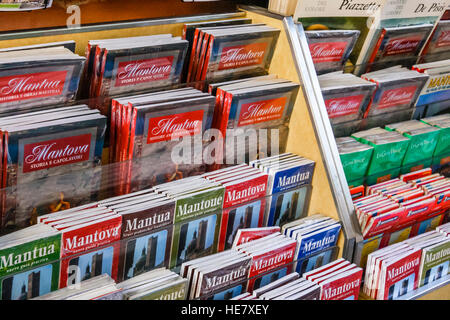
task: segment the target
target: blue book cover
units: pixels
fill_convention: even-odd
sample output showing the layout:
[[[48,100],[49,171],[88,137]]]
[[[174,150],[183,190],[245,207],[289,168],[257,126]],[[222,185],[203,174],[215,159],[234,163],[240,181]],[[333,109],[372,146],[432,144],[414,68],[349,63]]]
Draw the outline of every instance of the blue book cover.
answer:
[[[312,179],[315,166],[315,163],[309,163],[282,170],[276,172],[272,179],[272,183],[271,194],[276,194],[276,193],[285,191],[311,184]]]
[[[303,259],[323,250],[331,247],[336,245],[340,230],[341,230],[341,223],[336,223],[323,229],[315,230],[305,234],[300,235],[298,238],[299,242],[297,260]]]

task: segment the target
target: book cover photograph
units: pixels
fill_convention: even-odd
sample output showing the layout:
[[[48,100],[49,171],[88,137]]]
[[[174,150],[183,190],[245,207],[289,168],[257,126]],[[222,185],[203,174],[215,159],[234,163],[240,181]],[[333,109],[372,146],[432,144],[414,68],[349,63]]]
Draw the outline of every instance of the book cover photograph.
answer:
[[[170,227],[158,230],[152,233],[122,241],[121,246],[121,255],[120,253],[121,264],[119,269],[120,277],[122,281],[132,278],[149,271],[159,268],[169,266],[171,243],[172,245],[172,225]]]
[[[262,199],[243,205],[224,210],[222,214],[221,228],[220,233],[218,250],[221,251],[229,249],[232,247],[239,229],[244,229],[261,227],[263,225],[265,213],[265,207],[266,199],[262,197]]]
[[[322,251],[307,258],[297,260],[297,267],[296,271],[301,275],[314,269],[318,268],[331,262],[336,260],[338,252],[338,247],[333,247]]]
[[[268,213],[267,222],[267,226],[281,226],[287,223],[297,219],[302,218],[304,214],[307,207],[308,198],[307,198],[310,191],[309,187],[305,186],[291,191],[283,192],[276,194],[272,194],[270,202],[270,208]]]
[[[423,286],[438,280],[444,277],[449,273],[450,239],[441,242],[424,248],[422,254],[422,258],[420,271],[420,275],[419,286]]]
[[[180,266],[184,262],[214,253],[217,249],[217,242],[220,224],[220,214],[213,214],[208,216],[195,219],[190,221],[179,223],[174,226],[174,233],[172,245],[170,267]]]
[[[254,280],[253,286],[253,290],[255,290],[274,282],[283,277],[287,275],[286,274],[292,270],[293,269],[289,266],[290,267],[284,267],[268,273],[262,276],[258,277],[257,276]]]
[[[376,89],[372,100],[365,113],[368,116],[376,115],[413,108],[428,78],[427,74],[420,74],[419,72],[398,66],[380,70],[364,74],[360,77],[369,81],[376,83]]]
[[[49,293],[58,289],[58,280],[59,276],[60,262],[58,261],[53,263],[38,267],[30,270],[5,277],[0,280],[0,284],[1,300],[28,300]]]
[[[235,297],[240,295],[244,292],[245,292],[246,285],[246,281],[243,282],[230,288],[228,288],[222,291],[206,297],[206,300],[229,300]]]
[[[104,274],[108,274],[112,279],[117,280],[117,274],[119,258],[119,243],[114,244],[114,245],[104,248],[79,255],[66,258],[61,261],[61,267],[59,288],[62,288],[73,285],[82,281]]]

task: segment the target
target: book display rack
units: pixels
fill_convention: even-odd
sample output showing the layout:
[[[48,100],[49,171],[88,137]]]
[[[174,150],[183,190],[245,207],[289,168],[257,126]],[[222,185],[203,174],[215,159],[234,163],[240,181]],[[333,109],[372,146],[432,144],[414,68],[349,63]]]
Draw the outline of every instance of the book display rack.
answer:
[[[283,16],[255,6],[240,6],[234,11],[184,16],[88,24],[75,28],[57,27],[0,33],[0,88],[0,129],[1,181],[0,291],[2,300],[49,299],[110,299],[229,300],[283,299],[314,300],[373,299],[363,289],[367,281],[368,259],[379,250],[424,233],[424,224],[443,227],[429,236],[434,245],[447,244],[448,197],[446,171],[448,148],[442,136],[448,121],[431,117],[446,106],[445,100],[389,113],[395,121],[382,121],[387,114],[367,111],[384,109],[390,103],[372,98],[385,79],[378,69],[397,68],[382,61],[343,66],[358,38],[358,32],[314,35],[291,16]],[[429,200],[446,194],[423,219],[366,236],[357,201],[370,195],[366,188],[399,178],[404,183],[390,182]],[[403,140],[436,140],[429,154],[421,158],[407,147],[397,164],[365,172],[351,181],[343,155],[342,139],[379,126],[400,145]],[[448,294],[449,274],[403,292],[397,299],[417,299]],[[397,69],[417,100],[434,69],[421,62],[413,71]],[[341,47],[347,51],[345,58],[319,61],[308,41],[329,41],[342,36]],[[341,99],[332,89],[340,75],[349,96],[356,90],[361,98],[350,113],[338,107],[332,117],[329,99]],[[214,149],[213,163],[205,160],[216,142],[208,134],[212,128],[223,134],[226,148]],[[379,145],[354,139],[353,148],[371,158]],[[243,128],[260,130],[253,141],[240,140],[229,133]],[[71,297],[63,288],[82,281],[82,290]],[[226,165],[217,163],[230,155],[239,159]],[[339,75],[327,73],[338,64],[345,71]],[[180,157],[180,138],[190,138]],[[419,179],[430,179],[431,187],[421,186]],[[420,124],[412,123],[395,125],[415,118]],[[384,189],[377,196],[391,199]],[[319,70],[315,65],[333,61]],[[269,137],[264,146],[261,131]],[[412,161],[402,161],[408,151]],[[407,176],[420,168],[421,175]],[[175,156],[186,160],[174,163]],[[33,94],[25,91],[38,86]],[[262,110],[252,111],[256,103]],[[426,255],[416,248],[416,254]],[[331,89],[325,93],[327,82]]]

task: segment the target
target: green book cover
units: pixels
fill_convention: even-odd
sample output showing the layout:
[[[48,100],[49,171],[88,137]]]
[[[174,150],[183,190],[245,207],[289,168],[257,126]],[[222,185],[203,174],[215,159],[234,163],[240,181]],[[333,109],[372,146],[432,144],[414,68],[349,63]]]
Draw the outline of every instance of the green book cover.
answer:
[[[189,194],[185,196],[176,198],[176,202],[174,224],[176,224],[193,218],[213,212],[217,211],[222,209],[224,198],[224,187],[220,187],[209,190],[205,190],[197,193]]]
[[[439,128],[440,128],[440,132],[441,132],[434,152],[434,156],[438,156],[449,152],[450,148],[450,127],[448,128],[442,128],[438,126],[435,126]]]
[[[404,157],[409,145],[410,141],[408,140],[382,144],[378,145],[375,144],[366,140],[362,139],[361,143],[362,142],[366,143],[374,147],[374,151],[368,170],[367,175],[372,175],[376,174],[380,172],[386,171],[391,169],[400,168]]]
[[[178,267],[184,262],[211,254],[216,252],[221,219],[221,213],[216,213],[210,215],[187,221],[174,225],[173,237],[170,264],[170,268]]]
[[[410,139],[409,147],[406,152],[403,161],[403,165],[404,165],[420,161],[426,159],[431,158],[433,154],[439,139],[440,131],[433,131],[425,133],[414,135],[410,135],[406,133],[403,135]]]
[[[344,171],[347,181],[352,181],[361,178],[365,176],[373,153],[373,148],[368,150],[360,151],[350,153],[340,154],[340,158],[343,166]]]
[[[34,268],[41,265],[55,261],[60,259],[61,234],[56,235],[44,238],[0,250],[0,277],[15,273],[21,272],[27,269]]]
[[[0,284],[1,300],[27,300],[49,293],[58,289],[59,276],[60,270],[60,262],[58,261],[44,265],[26,271],[5,277],[0,280]]]
[[[419,287],[423,286],[438,280],[445,276],[449,273],[450,253],[450,239],[446,239],[444,243],[439,243],[430,247],[423,249],[421,265],[419,275],[420,273]]]
[[[178,279],[172,284],[165,286],[163,286],[155,291],[154,291],[147,295],[140,297],[139,300],[186,300],[187,294],[187,286],[188,284],[187,279]]]

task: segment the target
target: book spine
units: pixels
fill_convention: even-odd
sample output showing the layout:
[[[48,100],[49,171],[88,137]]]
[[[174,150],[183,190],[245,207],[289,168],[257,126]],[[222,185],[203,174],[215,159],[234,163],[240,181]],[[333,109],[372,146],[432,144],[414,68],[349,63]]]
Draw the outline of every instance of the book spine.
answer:
[[[114,99],[113,99],[111,103],[110,122],[110,135],[109,156],[109,162],[113,162],[114,160],[115,152],[115,146],[116,126],[116,122],[115,124],[116,118],[116,114],[115,114],[118,102]]]
[[[188,83],[191,82],[191,79],[194,68],[194,62],[196,54],[197,44],[199,31],[200,30],[196,29],[194,35],[192,47],[190,56],[189,61],[189,65],[187,75],[187,80],[186,80]]]
[[[377,42],[370,57],[366,67],[367,72],[369,72],[371,68],[370,64],[372,64],[375,60],[377,54],[379,50],[384,39],[386,33],[386,29],[383,29]]]
[[[200,76],[199,80],[202,81],[206,80],[206,78],[208,70],[210,63],[212,51],[213,50],[214,36],[210,36],[210,38],[207,47],[207,51],[206,56],[203,61],[202,72],[201,76]]]

